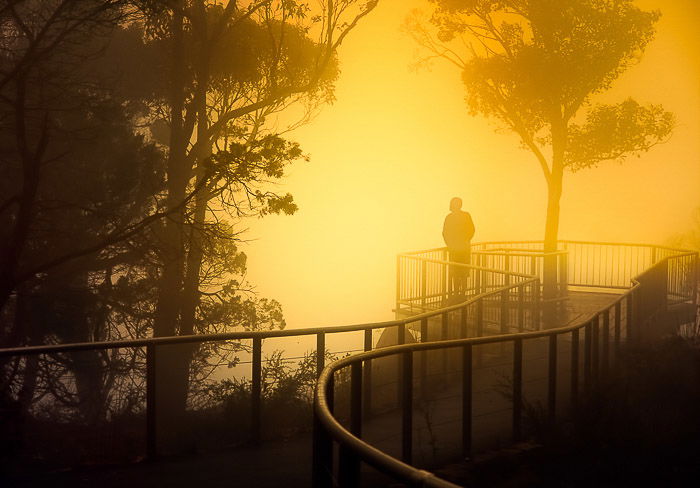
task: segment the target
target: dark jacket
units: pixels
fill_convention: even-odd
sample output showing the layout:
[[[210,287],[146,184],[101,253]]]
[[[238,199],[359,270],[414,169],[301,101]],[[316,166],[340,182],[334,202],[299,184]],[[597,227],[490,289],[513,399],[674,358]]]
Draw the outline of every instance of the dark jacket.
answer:
[[[446,216],[443,227],[443,237],[447,246],[450,251],[467,251],[470,247],[470,241],[474,234],[475,229],[470,214],[461,210],[452,211]]]

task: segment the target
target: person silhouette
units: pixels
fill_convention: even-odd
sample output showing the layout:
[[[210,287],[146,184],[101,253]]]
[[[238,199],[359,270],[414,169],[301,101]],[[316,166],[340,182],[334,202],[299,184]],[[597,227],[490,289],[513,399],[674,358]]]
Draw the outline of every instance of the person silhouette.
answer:
[[[470,242],[475,232],[475,228],[471,217],[469,213],[461,210],[462,206],[462,200],[458,197],[453,197],[450,202],[450,213],[445,217],[442,234],[445,243],[448,249],[449,261],[455,263],[470,264],[471,253],[470,248]],[[466,282],[469,275],[469,268],[462,266],[450,266],[450,281],[453,294],[462,295],[466,290]]]

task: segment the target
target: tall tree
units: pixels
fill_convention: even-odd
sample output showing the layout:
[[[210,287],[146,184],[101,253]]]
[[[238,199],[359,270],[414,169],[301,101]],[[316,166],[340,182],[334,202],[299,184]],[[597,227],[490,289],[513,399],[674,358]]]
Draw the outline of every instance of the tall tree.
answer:
[[[523,146],[532,153],[546,181],[548,193],[544,239],[545,252],[556,251],[557,245],[564,171],[594,167],[606,160],[621,160],[648,150],[669,137],[675,119],[659,105],[643,106],[630,98],[617,104],[594,104],[594,96],[607,90],[624,71],[638,61],[654,35],[654,25],[660,14],[641,10],[630,0],[430,0],[434,10],[428,19],[416,10],[406,21],[407,30],[417,42],[430,53],[424,60],[441,57],[460,69],[470,112],[491,118],[518,135]],[[556,262],[547,258],[545,265],[545,296],[552,296],[556,279]]]
[[[376,6],[376,1],[344,0],[319,2],[315,5],[289,0],[264,0],[247,2],[194,0],[177,0],[168,3],[144,2],[145,34],[138,38],[136,53],[152,49],[160,54],[150,69],[140,71],[147,79],[167,80],[150,93],[150,125],[153,136],[162,142],[167,152],[165,204],[168,208],[200,184],[202,188],[192,200],[164,220],[159,230],[161,269],[153,330],[155,336],[186,335],[207,330],[204,315],[212,310],[207,296],[228,296],[242,284],[235,280],[212,285],[208,269],[224,241],[235,242],[241,229],[238,224],[243,217],[276,213],[291,213],[297,209],[290,194],[277,194],[269,184],[282,177],[287,164],[304,157],[297,143],[287,140],[275,117],[292,105],[310,110],[332,99],[334,82],[338,74],[336,51],[348,34]],[[175,420],[185,408],[196,348],[185,347],[161,357],[162,373],[158,373],[162,405],[169,405],[165,414]],[[262,314],[273,318],[276,312],[269,308]]]

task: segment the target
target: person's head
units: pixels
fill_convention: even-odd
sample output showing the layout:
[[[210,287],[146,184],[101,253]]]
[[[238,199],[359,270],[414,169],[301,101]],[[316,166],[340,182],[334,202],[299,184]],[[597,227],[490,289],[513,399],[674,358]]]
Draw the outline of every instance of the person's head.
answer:
[[[451,199],[450,204],[450,211],[457,211],[461,209],[462,207],[462,202],[461,198],[457,197],[455,197]]]

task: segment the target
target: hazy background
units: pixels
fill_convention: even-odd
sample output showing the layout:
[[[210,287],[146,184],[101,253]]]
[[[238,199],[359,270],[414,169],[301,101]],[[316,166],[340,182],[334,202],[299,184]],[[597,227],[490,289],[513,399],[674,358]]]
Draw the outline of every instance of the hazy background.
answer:
[[[281,301],[289,328],[377,321],[392,318],[396,253],[442,245],[441,230],[451,196],[461,196],[476,225],[475,241],[537,239],[543,238],[546,195],[544,179],[533,155],[519,148],[517,137],[509,133],[496,133],[491,122],[467,114],[460,74],[454,67],[436,61],[431,71],[411,71],[417,46],[399,29],[409,10],[428,5],[426,0],[381,0],[378,8],[350,35],[339,52],[342,72],[336,91],[337,101],[307,125],[290,134],[312,158],[293,167],[280,190],[292,192],[300,208],[294,217],[271,216],[250,223],[248,233],[249,277],[260,295]],[[662,243],[689,228],[692,210],[700,204],[700,47],[697,30],[700,19],[700,2],[693,0],[638,0],[641,8],[662,10],[656,36],[639,65],[629,70],[601,100],[619,101],[631,95],[641,103],[661,103],[677,116],[677,126],[669,142],[640,157],[565,176],[560,228],[560,238],[629,242]]]

